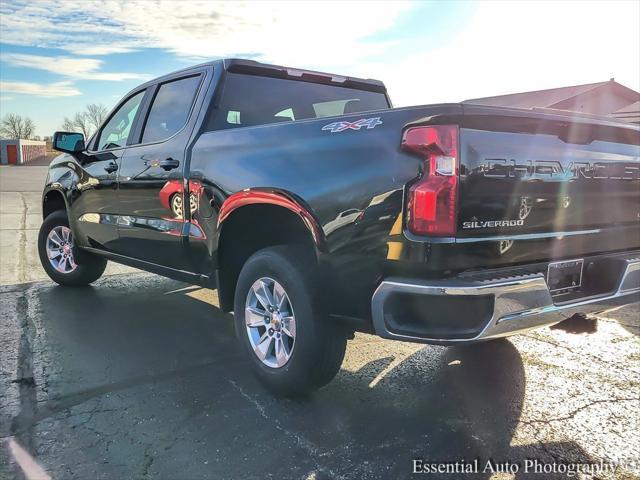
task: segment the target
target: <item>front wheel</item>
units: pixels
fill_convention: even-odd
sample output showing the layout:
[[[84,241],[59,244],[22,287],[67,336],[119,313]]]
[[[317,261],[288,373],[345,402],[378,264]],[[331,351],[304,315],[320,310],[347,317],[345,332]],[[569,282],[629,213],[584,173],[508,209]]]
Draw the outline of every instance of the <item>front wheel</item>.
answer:
[[[42,266],[49,277],[58,284],[68,286],[80,286],[87,285],[101,277],[106,267],[106,259],[86,253],[79,263],[75,255],[74,241],[65,210],[58,210],[46,217],[40,229],[38,239],[38,250]]]
[[[329,320],[319,298],[320,290],[312,268],[303,268],[310,264],[306,256],[294,248],[280,247],[270,247],[256,253],[247,260],[240,273],[235,294],[234,317],[237,337],[250,358],[254,372],[266,387],[280,395],[296,395],[308,393],[328,383],[338,372],[344,356],[346,345],[346,333]]]

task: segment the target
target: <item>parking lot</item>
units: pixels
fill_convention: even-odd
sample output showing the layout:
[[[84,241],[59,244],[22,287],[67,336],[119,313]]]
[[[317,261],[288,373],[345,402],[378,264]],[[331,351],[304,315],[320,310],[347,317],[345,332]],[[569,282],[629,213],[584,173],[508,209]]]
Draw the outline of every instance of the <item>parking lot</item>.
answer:
[[[615,465],[597,478],[640,478],[640,312],[638,303],[599,315],[596,333],[569,333],[561,329],[545,329],[505,341],[452,348],[393,342],[360,333],[350,341],[342,370],[331,384],[308,398],[292,400],[274,398],[254,380],[234,341],[231,317],[218,309],[216,292],[111,264],[103,278],[88,288],[60,288],[48,279],[40,266],[35,245],[41,218],[39,197],[47,167],[0,167],[0,437],[0,478],[101,478],[236,479],[241,478],[354,479],[411,477],[414,458],[430,462],[472,462],[520,465],[519,473],[478,472],[474,478],[566,478],[568,473],[523,473],[524,462],[530,458],[544,465],[602,462]]]

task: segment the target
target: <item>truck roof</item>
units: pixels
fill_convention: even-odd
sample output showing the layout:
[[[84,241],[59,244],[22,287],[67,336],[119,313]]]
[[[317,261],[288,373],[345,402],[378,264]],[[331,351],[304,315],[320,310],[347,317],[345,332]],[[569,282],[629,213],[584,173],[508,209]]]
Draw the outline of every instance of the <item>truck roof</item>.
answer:
[[[263,63],[252,60],[233,58],[210,61],[169,73],[155,79],[150,82],[156,82],[164,77],[169,77],[181,72],[187,72],[192,69],[207,66],[220,67],[229,72],[302,81],[314,83],[327,84],[362,90],[377,92],[386,94],[386,88],[383,82],[379,80],[354,77],[283,66]]]

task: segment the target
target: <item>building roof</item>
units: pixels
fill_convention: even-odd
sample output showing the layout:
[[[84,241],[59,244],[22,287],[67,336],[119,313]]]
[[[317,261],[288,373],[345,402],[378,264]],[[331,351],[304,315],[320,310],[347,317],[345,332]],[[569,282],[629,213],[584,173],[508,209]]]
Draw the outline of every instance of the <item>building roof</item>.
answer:
[[[640,101],[631,104],[624,107],[620,109],[616,112],[613,113],[615,114],[621,114],[633,112],[637,112],[640,111]]]
[[[611,113],[611,116],[619,119],[634,123],[640,124],[640,101],[636,102],[628,105],[620,109],[615,112]]]
[[[604,87],[613,89],[616,93],[632,102],[640,98],[640,93],[633,90],[618,83],[613,79],[608,81],[542,90],[511,94],[465,100],[463,103],[470,103],[483,105],[500,106],[519,108],[531,108],[535,107],[554,108],[558,104],[578,96]]]

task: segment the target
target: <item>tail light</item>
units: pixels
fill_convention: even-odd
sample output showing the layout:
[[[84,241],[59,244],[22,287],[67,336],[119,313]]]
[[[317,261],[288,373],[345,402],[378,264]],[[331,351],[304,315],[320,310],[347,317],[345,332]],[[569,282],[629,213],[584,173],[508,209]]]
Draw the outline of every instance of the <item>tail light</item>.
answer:
[[[458,185],[458,127],[454,125],[439,125],[435,126],[412,127],[405,132],[402,141],[402,147],[409,152],[416,154],[425,159],[424,175],[414,184],[409,189],[407,226],[412,233],[420,235],[439,236],[453,236],[456,232],[456,208]]]

